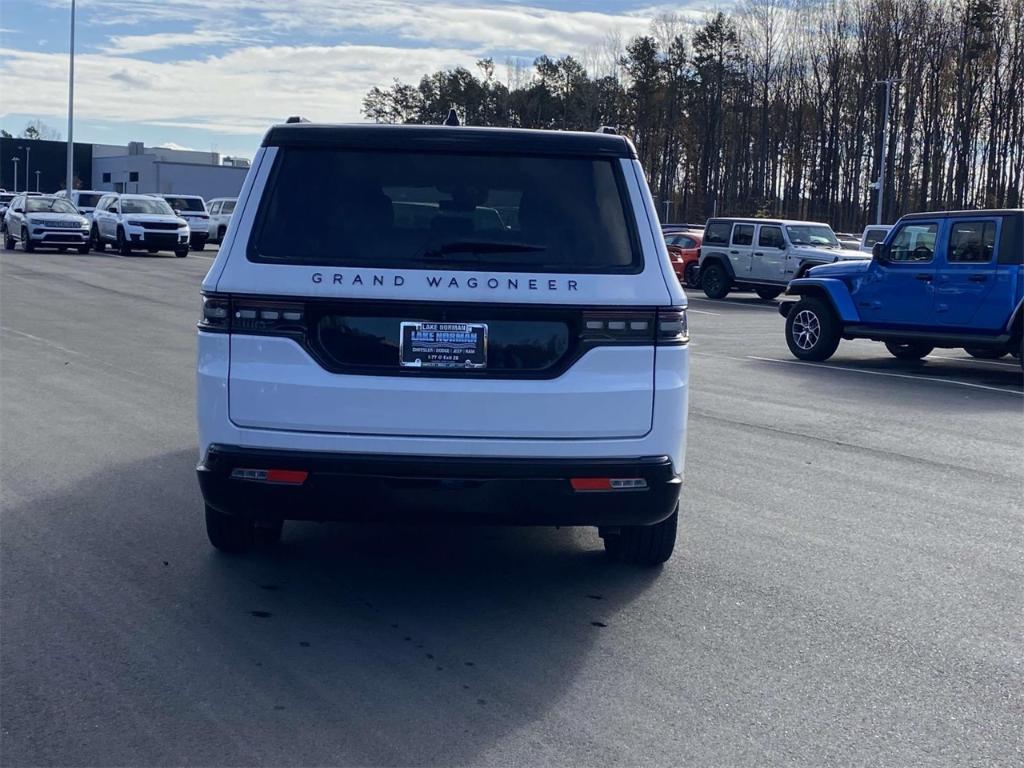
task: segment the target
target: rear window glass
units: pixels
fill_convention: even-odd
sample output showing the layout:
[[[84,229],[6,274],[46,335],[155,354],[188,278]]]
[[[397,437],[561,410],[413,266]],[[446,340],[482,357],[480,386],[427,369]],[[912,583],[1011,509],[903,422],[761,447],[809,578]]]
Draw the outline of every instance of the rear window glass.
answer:
[[[727,245],[730,237],[732,226],[731,222],[715,222],[708,225],[705,231],[704,240],[704,245]]]
[[[888,233],[888,230],[884,229],[867,229],[864,234],[864,245],[868,247],[873,247],[875,243],[883,241]]]
[[[624,184],[617,163],[605,159],[366,151],[313,148],[282,148],[255,221],[248,253],[251,260],[277,263],[386,268],[435,268],[540,272],[634,273],[643,268]]]
[[[172,215],[173,212],[164,200],[153,198],[149,199],[143,198],[121,198],[121,211],[125,214],[143,214],[166,215]]]
[[[77,196],[77,205],[80,207],[96,207],[97,204],[100,198],[100,194],[84,193],[79,193]]]
[[[200,212],[205,212],[205,207],[201,198],[189,197],[183,197],[165,196],[165,199],[172,209],[181,211]]]

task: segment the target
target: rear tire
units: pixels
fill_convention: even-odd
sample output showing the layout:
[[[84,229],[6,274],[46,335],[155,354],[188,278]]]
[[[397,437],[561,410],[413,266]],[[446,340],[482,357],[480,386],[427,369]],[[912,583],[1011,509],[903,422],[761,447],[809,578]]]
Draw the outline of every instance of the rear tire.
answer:
[[[713,263],[701,268],[700,272],[701,276],[701,286],[707,297],[713,299],[722,299],[726,297],[730,290],[730,280],[726,271],[722,265],[717,263]]]
[[[106,248],[106,244],[99,235],[98,227],[94,225],[91,232],[92,248],[98,252],[104,252]]]
[[[256,542],[256,528],[255,523],[252,519],[223,514],[206,504],[205,511],[206,529],[210,543],[218,550],[229,553],[243,553],[249,551]]]
[[[911,361],[922,359],[933,351],[934,347],[920,343],[912,343],[886,342],[885,345],[889,352],[898,359]]]
[[[184,258],[188,256],[189,252],[189,248],[188,246],[175,250],[175,256],[178,258]]]
[[[782,289],[768,288],[756,288],[755,291],[758,296],[764,300],[773,300],[779,296],[782,292]]]
[[[23,228],[21,233],[22,237],[22,247],[25,252],[33,252],[35,249],[35,247],[31,240],[27,229]]]
[[[840,342],[840,331],[838,319],[831,307],[821,300],[814,298],[803,298],[792,307],[787,315],[785,328],[787,345],[794,356],[801,360],[820,362],[826,360],[834,354]]]
[[[7,250],[14,250],[16,246],[16,242],[14,238],[10,232],[4,232],[4,248]]]
[[[994,360],[999,359],[1007,354],[1007,350],[994,349],[990,348],[966,347],[963,350],[970,356],[980,359]]]
[[[77,252],[81,255],[87,255],[90,251],[90,245],[87,243],[77,247]]]
[[[607,554],[614,559],[629,564],[645,566],[658,566],[667,561],[673,553],[676,539],[678,520],[678,505],[671,515],[663,521],[650,526],[622,526],[618,533],[604,535],[604,545]]]
[[[201,243],[203,244],[196,244],[191,246],[192,250],[197,251],[203,251],[205,248],[205,243]]]
[[[226,231],[226,227],[220,227],[218,230],[217,243],[219,244],[223,242]]]

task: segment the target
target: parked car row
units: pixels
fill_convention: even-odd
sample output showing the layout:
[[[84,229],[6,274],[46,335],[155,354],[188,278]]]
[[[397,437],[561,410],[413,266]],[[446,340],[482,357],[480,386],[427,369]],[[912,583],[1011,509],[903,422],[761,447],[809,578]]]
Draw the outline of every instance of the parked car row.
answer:
[[[221,242],[234,208],[235,198],[218,198],[210,202],[216,213],[211,215],[203,198],[193,195],[168,195],[128,194],[90,190],[61,190],[52,196],[35,193],[0,193],[0,228],[7,250],[19,245],[28,252],[43,247],[63,251],[73,247],[83,254],[92,249],[103,251],[109,244],[125,255],[135,251],[173,251],[177,257],[186,257],[190,249],[202,251],[208,241]]]

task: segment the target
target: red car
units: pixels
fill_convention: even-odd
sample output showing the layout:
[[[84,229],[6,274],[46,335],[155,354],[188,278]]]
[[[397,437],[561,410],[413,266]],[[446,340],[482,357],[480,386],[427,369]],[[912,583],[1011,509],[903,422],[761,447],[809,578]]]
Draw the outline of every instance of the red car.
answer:
[[[665,232],[666,244],[674,271],[682,284],[691,288],[699,287],[698,270],[699,253],[702,242],[703,232],[688,230],[686,231]]]

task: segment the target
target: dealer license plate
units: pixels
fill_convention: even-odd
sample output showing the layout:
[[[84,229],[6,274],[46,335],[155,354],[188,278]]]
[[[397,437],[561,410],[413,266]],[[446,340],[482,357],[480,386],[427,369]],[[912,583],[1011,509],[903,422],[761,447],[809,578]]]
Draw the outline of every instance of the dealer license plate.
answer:
[[[423,368],[472,369],[486,368],[487,359],[487,325],[482,323],[406,322],[401,322],[400,362],[402,367]]]

